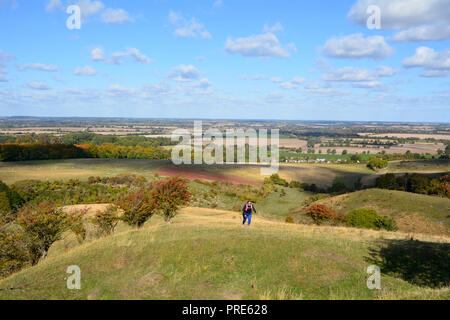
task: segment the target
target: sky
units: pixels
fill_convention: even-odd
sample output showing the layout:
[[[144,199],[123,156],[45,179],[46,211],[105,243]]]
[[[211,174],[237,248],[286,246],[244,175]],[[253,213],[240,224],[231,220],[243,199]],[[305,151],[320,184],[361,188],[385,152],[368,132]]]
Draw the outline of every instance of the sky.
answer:
[[[181,0],[177,1],[161,0],[96,1],[88,0],[0,0],[0,116],[46,116],[232,119],[344,120],[369,121],[450,122],[450,0],[272,0]]]

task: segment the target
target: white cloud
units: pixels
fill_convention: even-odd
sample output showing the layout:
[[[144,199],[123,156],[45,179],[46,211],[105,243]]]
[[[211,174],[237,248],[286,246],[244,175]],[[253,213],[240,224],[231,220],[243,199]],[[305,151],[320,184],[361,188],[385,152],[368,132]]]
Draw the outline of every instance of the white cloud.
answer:
[[[0,49],[0,62],[6,62],[10,61],[14,59],[14,56]]]
[[[48,86],[45,82],[41,82],[35,81],[27,84],[26,87],[31,88],[29,89],[40,90],[47,90],[51,89],[49,85]]]
[[[365,81],[372,81],[376,79],[376,76],[369,70],[360,68],[352,67],[345,67],[333,71],[333,72],[328,73],[323,76],[323,80],[328,81],[342,81],[346,82]]]
[[[8,81],[4,76],[0,75],[0,82],[8,82]]]
[[[245,57],[273,58],[290,58],[290,53],[288,49],[282,47],[277,37],[272,33],[262,33],[264,34],[255,35],[245,38],[240,38],[233,40],[230,38],[227,39],[225,46],[226,51],[231,54],[238,53]]]
[[[181,66],[174,67],[169,73],[169,78],[175,81],[180,82],[187,82],[198,79],[200,77],[200,73],[194,66],[190,65],[179,65]]]
[[[101,1],[81,0],[74,3],[79,6],[81,10],[81,15],[83,19],[86,19],[90,17],[100,13],[105,7],[105,6]]]
[[[293,78],[292,83],[296,84],[300,84],[304,82],[305,80],[304,78],[298,77],[294,77],[294,80]]]
[[[439,24],[435,25],[426,25],[417,27],[413,27],[403,31],[397,33],[393,36],[391,40],[395,42],[417,42],[435,40],[444,40],[450,38],[450,25],[448,24],[442,25]]]
[[[148,64],[152,62],[152,60],[145,55],[141,53],[138,49],[134,48],[127,48],[127,54],[132,57],[133,57],[136,63],[141,64]]]
[[[278,83],[282,83],[283,81],[284,80],[280,77],[272,77],[270,80],[273,82]]]
[[[413,27],[421,25],[441,23],[442,24],[448,24],[450,13],[450,1],[446,0],[358,0],[353,6],[348,14],[349,18],[359,25],[365,26],[368,18],[367,9],[369,5],[375,5],[379,7],[381,11],[381,27],[384,29],[401,29]]]
[[[50,72],[54,72],[59,70],[59,67],[54,65],[46,65],[39,63],[28,63],[30,64],[25,64],[17,68],[21,71],[25,71],[30,69],[32,70],[36,70]]]
[[[95,47],[91,52],[91,59],[94,61],[104,61],[105,59],[105,55],[103,47]]]
[[[391,87],[382,83],[379,79],[381,77],[389,77],[395,74],[397,72],[391,68],[387,66],[378,66],[374,71],[362,68],[350,67],[345,67],[338,69],[334,69],[330,70],[323,76],[323,80],[328,82],[335,83],[350,83],[353,87],[358,88],[362,88],[378,90],[382,89],[387,91],[391,91],[393,89]]]
[[[365,26],[368,16],[366,11],[369,5],[375,5],[380,8],[381,16],[381,29],[390,29],[403,30],[394,35],[392,40],[398,42],[414,42],[421,41],[442,40],[450,38],[450,29],[448,22],[450,15],[450,1],[446,0],[358,0],[348,13],[348,17],[361,26]]]
[[[284,82],[280,84],[280,87],[284,89],[294,89],[298,87],[298,84],[296,84],[292,82]]]
[[[387,44],[382,36],[373,36],[365,38],[362,34],[358,33],[342,37],[332,38],[327,41],[321,51],[328,56],[338,58],[356,59],[367,58],[375,60],[380,60],[392,55],[394,53],[394,49]]]
[[[223,1],[221,0],[217,0],[213,3],[213,7],[219,7],[223,6]]]
[[[46,7],[46,11],[49,12],[61,11],[64,10],[64,7],[61,0],[49,0],[47,3]]]
[[[118,97],[121,96],[128,96],[133,94],[136,93],[136,89],[132,88],[128,88],[118,84],[113,84],[115,85],[111,85],[108,89],[108,93],[109,91],[110,95]]]
[[[129,16],[128,12],[124,10],[119,8],[117,9],[107,8],[102,12],[101,17],[101,21],[102,21],[108,24],[123,24],[129,22],[133,22],[133,19]]]
[[[194,38],[211,39],[212,37],[209,31],[201,24],[197,22],[195,18],[187,19],[181,14],[171,11],[169,14],[169,20],[176,28],[174,31],[174,35],[178,37],[189,38]]]
[[[105,60],[103,48],[98,47],[91,51],[91,56],[92,60],[96,61],[103,61],[104,59],[106,64],[111,64],[120,65],[124,63],[125,58],[131,57],[135,63],[140,64],[148,64],[154,61],[144,54],[140,52],[137,48],[128,47],[124,52],[121,51],[112,53],[109,59]],[[95,60],[94,57],[97,59]]]
[[[390,67],[386,66],[378,66],[376,70],[376,74],[379,76],[391,76],[395,74],[397,72]]]
[[[97,70],[89,66],[84,66],[86,67],[78,67],[74,70],[74,74],[76,75],[85,76],[92,76],[97,74]]]
[[[424,69],[421,75],[425,77],[444,77],[449,75],[450,69],[450,49],[446,49],[440,52],[436,52],[434,49],[422,46],[416,49],[415,55],[411,57],[404,59],[402,63],[404,67],[409,68],[416,68],[414,67],[424,68]]]
[[[266,33],[274,33],[285,30],[284,29],[283,27],[278,21],[276,24],[272,26],[264,25],[263,32]]]

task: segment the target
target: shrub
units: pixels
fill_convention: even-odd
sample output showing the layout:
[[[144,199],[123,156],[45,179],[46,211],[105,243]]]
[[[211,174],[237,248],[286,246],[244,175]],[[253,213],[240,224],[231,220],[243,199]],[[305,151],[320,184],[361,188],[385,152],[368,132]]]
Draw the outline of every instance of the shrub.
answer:
[[[20,209],[16,221],[17,224],[22,227],[25,236],[27,240],[27,246],[30,256],[32,265],[38,264],[41,257],[46,258],[50,246],[56,241],[60,240],[63,233],[78,225],[83,217],[79,214],[67,213],[51,201],[46,201],[36,205],[30,204]]]
[[[398,229],[395,221],[391,217],[385,216],[380,216],[374,209],[361,209],[353,210],[345,217],[345,224],[350,227],[364,228],[377,230],[384,229],[390,231],[397,231]]]
[[[105,235],[109,235],[113,234],[118,223],[120,219],[118,213],[118,208],[110,204],[105,211],[98,211],[92,219],[90,220],[92,224],[96,226],[98,235],[100,236]]]
[[[285,222],[288,223],[295,223],[294,220],[294,218],[290,215],[289,215],[285,218]]]
[[[384,229],[388,231],[398,231],[398,227],[395,221],[392,217],[387,216],[383,216],[377,219],[376,224],[379,228],[380,229]]]
[[[327,207],[327,206],[320,204],[313,204],[303,210],[307,211],[306,212],[306,215],[310,216],[314,221],[316,224],[320,224],[326,221],[332,220],[337,218],[338,216],[336,212],[332,209]]]
[[[19,270],[29,263],[30,259],[26,244],[26,242],[24,238],[24,234],[20,233],[16,233],[0,230],[0,278],[5,277]]]
[[[155,182],[151,184],[152,189],[151,196],[154,202],[157,211],[161,213],[164,218],[166,222],[171,222],[170,221],[177,213],[178,209],[182,206],[187,204],[191,200],[192,194],[188,191],[187,182],[186,180],[176,177],[164,180]]]
[[[153,200],[149,193],[145,190],[139,190],[139,191],[131,193],[116,202],[116,205],[124,211],[124,215],[120,218],[125,222],[131,226],[139,228],[143,226],[148,219],[155,213],[155,205]]]

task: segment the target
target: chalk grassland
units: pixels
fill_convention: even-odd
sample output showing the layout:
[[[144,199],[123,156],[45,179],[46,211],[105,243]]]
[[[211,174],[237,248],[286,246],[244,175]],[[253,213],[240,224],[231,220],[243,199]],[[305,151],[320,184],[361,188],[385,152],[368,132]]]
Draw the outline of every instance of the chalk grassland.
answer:
[[[52,246],[47,260],[12,276],[0,282],[0,299],[212,299],[449,299],[450,242],[446,237],[418,236],[414,242],[405,234],[353,229],[296,225],[270,221],[256,216],[252,228],[241,228],[239,214],[226,211],[194,208],[185,208],[172,224],[167,224],[158,218],[153,218],[140,231],[121,226],[115,236],[93,240],[80,246],[71,247],[66,243],[74,240],[68,237]],[[381,290],[369,290],[366,285],[367,277],[366,268],[374,263],[382,269]],[[66,286],[67,266],[76,265],[81,268],[81,290],[68,290]]]
[[[396,222],[401,232],[432,234],[438,234],[450,236],[450,221],[449,217],[450,211],[450,199],[432,196],[410,193],[399,191],[376,189],[368,189],[338,196],[322,200],[318,202],[326,205],[340,212],[347,213],[354,209],[367,208],[376,210],[379,214],[392,216]]]

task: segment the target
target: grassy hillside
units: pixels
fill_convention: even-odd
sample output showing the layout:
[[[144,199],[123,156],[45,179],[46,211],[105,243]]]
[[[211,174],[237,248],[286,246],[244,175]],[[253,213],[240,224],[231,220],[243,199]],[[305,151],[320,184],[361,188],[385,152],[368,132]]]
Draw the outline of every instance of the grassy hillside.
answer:
[[[450,299],[450,246],[448,238],[425,236],[418,236],[419,241],[409,241],[406,234],[352,229],[295,225],[269,221],[256,216],[252,228],[240,227],[240,215],[227,211],[193,208],[186,208],[170,225],[155,217],[140,230],[132,230],[122,226],[115,236],[99,239],[71,249],[61,242],[54,245],[47,260],[34,267],[27,269],[0,282],[0,299],[398,299]],[[366,268],[374,263],[382,268],[382,289],[373,291],[366,288]],[[66,289],[66,268],[71,265],[78,265],[81,269],[82,288],[79,292]]]
[[[379,213],[383,215],[390,215],[395,219],[399,227],[400,231],[406,232],[417,233],[450,235],[450,199],[433,196],[410,193],[399,191],[376,189],[369,189],[321,200],[320,202],[338,211],[346,213],[354,209],[365,208],[375,209]]]

